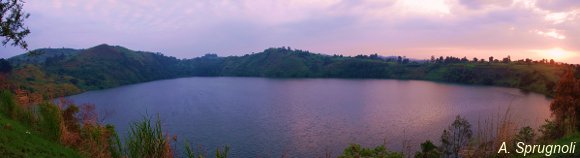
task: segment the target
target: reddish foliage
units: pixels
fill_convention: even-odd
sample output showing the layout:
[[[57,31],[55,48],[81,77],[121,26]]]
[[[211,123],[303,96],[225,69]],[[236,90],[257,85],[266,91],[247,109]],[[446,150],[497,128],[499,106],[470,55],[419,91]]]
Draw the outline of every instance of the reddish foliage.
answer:
[[[574,73],[572,69],[568,69],[561,77],[556,88],[556,94],[553,101],[550,105],[550,109],[555,119],[556,124],[563,133],[559,133],[558,135],[566,134],[571,133],[579,129],[580,129],[580,121],[578,121],[580,118],[576,116],[580,113],[580,80],[575,78]]]
[[[93,125],[97,124],[98,116],[98,115],[95,109],[95,105],[93,104],[84,104],[80,106],[80,116],[83,125]]]

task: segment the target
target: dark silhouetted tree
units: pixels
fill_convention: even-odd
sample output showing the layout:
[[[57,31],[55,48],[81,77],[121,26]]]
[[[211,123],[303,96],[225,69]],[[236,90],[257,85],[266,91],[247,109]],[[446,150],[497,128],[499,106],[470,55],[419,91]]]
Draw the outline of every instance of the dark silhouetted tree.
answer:
[[[494,57],[492,55],[491,57],[490,55],[489,60],[490,63],[494,61]]]
[[[511,57],[509,55],[501,60],[503,61],[501,62],[506,63],[510,63],[511,61]]]
[[[1,60],[0,58],[0,73],[7,73],[11,71],[12,69],[12,67],[10,63],[6,60],[2,58]]]
[[[429,140],[428,140],[423,143],[421,143],[421,150],[420,152],[416,152],[415,157],[416,158],[437,158],[441,157],[441,153],[438,151],[436,146]]]
[[[28,18],[29,14],[23,11],[23,0],[0,0],[0,35],[3,39],[1,44],[5,45],[9,43],[14,46],[18,46],[26,50],[29,45],[22,39],[30,33],[30,31],[24,24],[24,20]]]
[[[397,63],[402,63],[403,59],[401,56],[398,56],[397,59]]]
[[[473,133],[471,129],[471,124],[464,118],[458,115],[455,120],[448,128],[448,129],[444,131],[441,137],[441,145],[440,149],[441,149],[445,157],[459,157],[459,153],[462,148],[466,146],[471,138]]]

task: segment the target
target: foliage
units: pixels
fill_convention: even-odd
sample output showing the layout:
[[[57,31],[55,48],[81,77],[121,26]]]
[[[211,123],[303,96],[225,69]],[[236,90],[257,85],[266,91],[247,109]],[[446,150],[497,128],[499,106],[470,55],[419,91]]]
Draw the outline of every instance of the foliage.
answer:
[[[567,69],[560,79],[556,88],[556,91],[554,99],[550,105],[550,109],[554,118],[554,122],[559,131],[563,131],[565,133],[559,133],[559,137],[563,134],[568,134],[576,132],[580,127],[580,117],[577,115],[580,114],[580,81],[574,77],[574,73],[572,69]]]
[[[438,151],[437,146],[436,146],[429,140],[428,140],[423,143],[421,143],[421,151],[420,151],[415,154],[415,158],[437,158],[441,157],[441,153]]]
[[[20,121],[24,124],[32,124],[35,120],[35,119],[31,112],[26,107],[21,104],[17,102],[16,97],[12,93],[7,90],[1,90],[0,93],[0,112],[1,112],[12,119]]]
[[[13,68],[11,64],[5,59],[4,58],[0,58],[0,73],[7,73],[11,72]]]
[[[62,117],[60,109],[58,107],[46,102],[44,102],[37,107],[39,107],[39,111],[40,119],[39,125],[42,132],[45,136],[46,137],[54,141],[58,141],[60,140],[61,132],[61,127]]]
[[[448,129],[444,131],[441,137],[441,145],[440,149],[442,150],[444,156],[449,157],[449,156],[454,157],[459,157],[459,153],[461,149],[467,146],[472,136],[471,125],[466,119],[458,115],[453,123],[449,127]]]
[[[19,46],[24,49],[27,49],[27,43],[22,39],[30,33],[30,30],[24,26],[24,20],[28,18],[30,14],[23,12],[23,6],[24,2],[21,0],[0,0],[0,36],[3,37],[2,44],[5,45],[12,41],[11,45],[15,46]]]
[[[173,155],[172,150],[171,152],[169,141],[162,131],[161,122],[158,118],[152,125],[151,118],[144,118],[142,121],[136,122],[132,124],[125,143],[127,157],[132,158],[153,158],[172,157]]]
[[[18,108],[14,99],[12,93],[6,90],[2,90],[1,92],[0,90],[0,111],[10,117],[14,118],[16,109]]]
[[[533,143],[534,139],[536,135],[534,131],[531,127],[527,126],[522,128],[521,128],[517,134],[515,136],[515,142],[523,142],[527,144],[529,144]]]
[[[545,119],[545,123],[541,126],[539,130],[541,134],[540,140],[544,142],[546,142],[557,139],[563,136],[564,134],[564,132],[559,128],[558,127],[554,121],[546,120]]]
[[[207,157],[207,155],[203,153],[206,153],[200,149],[197,150],[197,153],[195,150],[187,140],[184,145],[185,145],[185,149],[184,154],[183,152],[184,157],[191,158],[202,158]],[[224,146],[224,149],[222,150],[219,148],[216,149],[215,157],[218,158],[227,158],[229,154],[229,150],[230,150],[229,146]]]
[[[228,157],[229,149],[230,151],[229,146],[225,146],[223,150],[219,151],[221,150],[218,148],[216,150],[216,158],[226,158]]]
[[[72,149],[61,145],[58,142],[46,139],[41,132],[37,132],[31,127],[20,122],[9,118],[0,113],[0,157],[65,157],[69,158],[76,157],[81,157],[81,155]]]
[[[552,90],[560,74],[566,66],[559,64],[549,64],[542,62],[513,61],[508,63],[496,62],[472,62],[463,58],[449,57],[436,59],[432,62],[411,61],[402,57],[400,61],[398,57],[382,57],[375,54],[369,56],[365,55],[358,55],[354,57],[338,55],[330,56],[285,47],[267,49],[262,52],[238,56],[220,57],[214,54],[208,54],[204,56],[191,59],[178,59],[157,53],[135,51],[122,47],[103,44],[92,48],[79,50],[62,48],[54,49],[40,49],[32,52],[43,52],[37,56],[21,55],[8,59],[16,68],[16,70],[38,68],[39,74],[44,72],[48,79],[31,76],[15,78],[12,81],[19,82],[21,86],[32,87],[41,87],[41,82],[77,88],[83,90],[91,90],[162,79],[195,76],[243,76],[293,78],[376,78],[399,79],[411,79],[473,84],[513,87],[544,94],[549,96],[553,94]],[[75,94],[80,92],[71,90],[65,94]],[[18,76],[27,74],[20,71]],[[31,70],[25,72],[36,72]]]
[[[343,154],[338,157],[343,158],[394,158],[402,158],[403,156],[401,153],[389,151],[386,149],[384,145],[381,145],[374,148],[363,148],[358,144],[351,144],[350,146],[345,149],[344,148]]]
[[[115,132],[113,126],[104,126],[85,124],[82,129],[80,134],[81,138],[81,143],[76,148],[80,151],[85,155],[92,157],[110,157],[114,154],[115,150],[112,150],[114,141],[115,137],[114,138]]]

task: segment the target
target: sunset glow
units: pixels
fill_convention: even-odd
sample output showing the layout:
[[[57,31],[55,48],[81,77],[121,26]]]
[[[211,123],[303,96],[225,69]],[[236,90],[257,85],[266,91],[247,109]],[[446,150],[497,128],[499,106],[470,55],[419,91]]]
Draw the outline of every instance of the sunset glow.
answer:
[[[157,52],[180,58],[192,58],[208,53],[215,53],[221,56],[238,55],[261,51],[270,47],[288,46],[318,53],[352,55],[377,53],[384,56],[400,55],[418,59],[428,59],[431,55],[438,56],[460,55],[470,57],[486,58],[492,56],[541,59],[547,57],[561,59],[571,63],[580,63],[580,56],[571,55],[572,53],[554,53],[559,55],[548,55],[553,53],[540,53],[531,50],[543,50],[554,48],[561,48],[567,52],[580,52],[580,1],[576,0],[423,0],[301,0],[281,1],[259,0],[238,0],[196,1],[178,0],[169,2],[160,0],[135,0],[113,1],[89,0],[48,0],[44,1],[27,1],[24,9],[32,15],[26,22],[32,32],[26,39],[31,49],[50,47],[86,48],[105,43],[113,45],[121,45],[133,49]],[[25,52],[19,48],[8,47],[0,47],[0,57],[9,57]]]
[[[537,50],[538,54],[543,57],[547,59],[562,60],[563,60],[567,59],[576,55],[574,52],[572,52],[559,48],[551,48],[553,49],[543,50]]]

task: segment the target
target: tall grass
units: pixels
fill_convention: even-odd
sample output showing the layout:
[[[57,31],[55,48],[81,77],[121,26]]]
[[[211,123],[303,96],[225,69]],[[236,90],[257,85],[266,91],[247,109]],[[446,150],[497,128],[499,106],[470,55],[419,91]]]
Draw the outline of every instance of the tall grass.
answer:
[[[61,132],[61,124],[63,120],[62,117],[61,113],[60,108],[51,104],[47,102],[46,102],[39,105],[39,110],[40,118],[39,127],[43,134],[48,138],[52,140],[56,141],[60,140]]]
[[[125,143],[126,145],[126,153],[129,158],[164,158],[173,157],[173,153],[170,146],[170,142],[168,138],[163,133],[161,125],[161,122],[158,117],[154,123],[149,117],[145,117],[142,121],[136,122],[131,125],[131,128]]]
[[[1,112],[5,114],[10,117],[13,117],[13,114],[16,108],[16,103],[12,95],[9,91],[3,90],[4,91],[0,91],[0,107]]]
[[[495,118],[489,118],[482,121],[478,121],[477,127],[474,140],[470,144],[467,150],[464,150],[464,156],[473,157],[473,156],[490,157],[497,156],[497,152],[502,143],[504,142],[508,143],[508,146],[513,146],[512,144],[515,140],[517,129],[517,125],[512,119],[511,107],[508,107],[504,114],[498,113]]]
[[[201,147],[200,145],[196,153],[195,150],[191,145],[190,143],[186,141],[184,145],[185,145],[184,157],[189,158],[202,158],[207,157],[207,155]],[[229,154],[229,150],[230,150],[229,146],[224,146],[224,149],[222,150],[219,148],[216,149],[215,157],[218,158],[227,158]]]
[[[34,122],[35,118],[27,107],[19,104],[15,99],[15,97],[10,91],[6,90],[2,90],[1,92],[0,90],[0,112],[13,119],[18,120],[23,123],[29,125]]]

